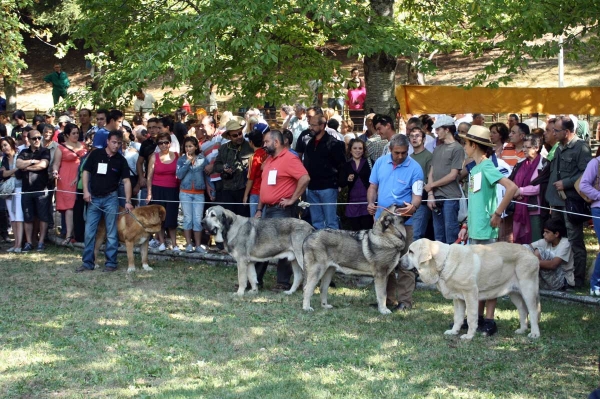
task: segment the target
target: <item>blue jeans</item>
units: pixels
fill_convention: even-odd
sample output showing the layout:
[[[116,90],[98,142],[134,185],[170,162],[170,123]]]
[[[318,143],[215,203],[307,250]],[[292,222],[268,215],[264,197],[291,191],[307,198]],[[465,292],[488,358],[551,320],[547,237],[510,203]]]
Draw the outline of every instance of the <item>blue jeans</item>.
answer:
[[[88,269],[94,269],[95,265],[94,250],[98,225],[103,215],[105,220],[107,239],[105,250],[106,260],[105,266],[108,268],[117,268],[117,254],[119,245],[117,227],[117,221],[119,206],[117,191],[101,198],[92,196],[92,203],[88,205],[87,210],[85,232],[85,245],[82,260],[84,267]]]
[[[257,210],[259,198],[259,195],[255,194],[250,194],[248,200],[249,201],[250,215],[251,218],[254,217]],[[260,217],[264,217],[265,213],[266,213],[264,209],[263,208],[262,216]]]
[[[591,276],[590,281],[590,287],[595,290],[596,289],[600,289],[600,252],[596,259],[594,269]],[[593,219],[594,229],[597,236],[600,241],[600,219],[596,219],[600,217],[600,208],[595,208],[591,208],[591,213],[594,218]]]
[[[327,99],[327,101],[328,107],[332,109],[338,109],[340,115],[343,115],[344,103],[344,98],[331,98],[331,97]]]
[[[447,244],[452,244],[457,240],[460,229],[458,221],[459,201],[457,200],[451,200],[449,201],[439,201],[440,205],[433,212],[433,220],[435,240]]]
[[[431,217],[431,210],[428,208],[427,203],[423,202],[419,207],[412,217],[413,235],[413,242],[424,237],[426,233],[428,224]]]
[[[312,224],[315,229],[325,229],[323,228],[339,229],[339,220],[337,214],[337,200],[338,192],[337,188],[330,188],[332,189],[314,190],[307,190],[307,200],[311,205],[309,206]],[[317,205],[315,204],[326,203],[332,205]]]
[[[204,194],[191,194],[180,191],[179,198],[183,213],[183,229],[185,230],[202,231],[201,222],[203,217],[205,198]]]

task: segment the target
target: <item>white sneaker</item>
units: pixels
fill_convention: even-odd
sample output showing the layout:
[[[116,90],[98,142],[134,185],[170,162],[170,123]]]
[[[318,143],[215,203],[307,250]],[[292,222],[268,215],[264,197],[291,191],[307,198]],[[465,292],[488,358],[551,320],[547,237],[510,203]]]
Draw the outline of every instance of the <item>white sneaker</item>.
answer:
[[[600,296],[600,288],[591,288],[590,291],[590,295],[593,296]]]
[[[176,245],[171,249],[175,252],[179,252],[180,250],[179,246],[177,245]]]
[[[16,248],[15,247],[11,247],[7,249],[6,252],[14,252]]]
[[[11,252],[16,253],[21,253],[22,251],[22,249],[20,248],[16,248]]]
[[[203,247],[199,245],[199,246],[196,247],[196,252],[199,253],[205,253],[207,252]]]
[[[162,252],[166,250],[166,247],[164,243],[163,243],[159,245],[158,248],[159,251]]]
[[[190,244],[186,246],[185,252],[188,253],[194,252],[194,247]]]

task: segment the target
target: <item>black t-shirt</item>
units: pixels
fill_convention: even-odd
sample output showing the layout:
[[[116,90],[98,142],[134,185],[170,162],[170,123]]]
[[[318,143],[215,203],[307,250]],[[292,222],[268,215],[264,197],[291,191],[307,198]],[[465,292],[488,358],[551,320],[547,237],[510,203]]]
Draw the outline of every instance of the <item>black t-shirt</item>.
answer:
[[[117,190],[121,179],[129,178],[129,168],[125,157],[119,153],[109,157],[105,149],[96,149],[89,154],[83,169],[90,173],[89,185],[92,196],[99,197],[103,197]],[[105,173],[98,173],[104,170],[105,168]],[[102,164],[107,166],[99,166]]]
[[[151,137],[143,141],[140,147],[139,154],[140,157],[143,157],[144,161],[144,177],[147,177],[147,173],[149,160],[150,156],[154,153],[157,146],[157,144]]]
[[[51,154],[49,149],[45,147],[40,147],[37,151],[33,152],[30,146],[20,152],[17,158],[25,161],[34,160],[47,160],[47,167],[38,171],[22,171],[22,185],[22,191],[25,192],[42,191],[47,187],[49,180],[48,168],[50,164]]]
[[[310,133],[310,129],[305,129],[307,130],[302,131],[296,142],[295,152],[299,153],[303,153],[302,154],[306,152],[306,145],[311,138]]]
[[[34,129],[33,128],[33,127],[29,124],[23,127],[19,126],[14,127],[11,134],[12,136],[16,137],[24,132],[28,132]]]

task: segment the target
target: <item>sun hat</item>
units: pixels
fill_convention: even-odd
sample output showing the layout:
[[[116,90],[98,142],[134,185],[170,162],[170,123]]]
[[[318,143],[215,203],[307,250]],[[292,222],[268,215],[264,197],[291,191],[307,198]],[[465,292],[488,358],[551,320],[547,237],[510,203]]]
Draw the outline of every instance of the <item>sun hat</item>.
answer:
[[[495,145],[491,142],[490,135],[490,130],[483,126],[473,125],[466,134],[459,134],[459,137],[487,146],[492,147]]]
[[[434,129],[444,126],[450,126],[455,124],[455,122],[453,118],[447,115],[442,114],[442,115],[437,116],[436,120],[432,127]]]
[[[245,125],[245,123],[244,119],[238,116],[234,116],[226,123],[225,128],[227,132],[232,131],[240,130],[241,128],[242,130]]]

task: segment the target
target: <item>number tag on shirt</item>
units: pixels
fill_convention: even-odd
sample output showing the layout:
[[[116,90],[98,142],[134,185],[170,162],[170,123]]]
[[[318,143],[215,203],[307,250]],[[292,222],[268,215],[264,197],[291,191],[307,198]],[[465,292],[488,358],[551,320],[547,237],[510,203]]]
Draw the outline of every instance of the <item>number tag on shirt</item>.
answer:
[[[473,176],[473,192],[477,192],[481,189],[482,179],[482,173],[480,172]]]
[[[108,165],[107,163],[99,163],[98,166],[97,173],[100,174],[104,175],[107,173],[107,169]]]
[[[268,176],[268,182],[267,180],[268,185],[275,185],[276,183],[277,170],[270,170]]]

